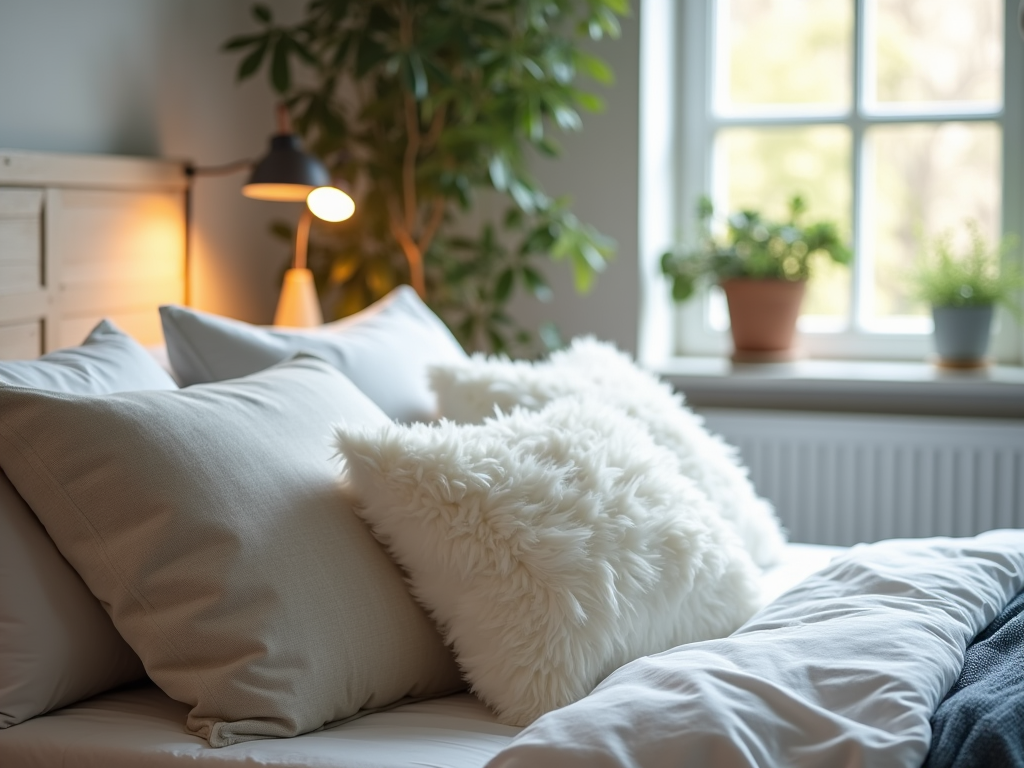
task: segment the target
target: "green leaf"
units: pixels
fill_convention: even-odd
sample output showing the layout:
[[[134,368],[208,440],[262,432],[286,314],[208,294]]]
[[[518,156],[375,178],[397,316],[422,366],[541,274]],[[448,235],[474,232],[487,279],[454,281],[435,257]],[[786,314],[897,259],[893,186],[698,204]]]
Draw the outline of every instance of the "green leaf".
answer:
[[[606,106],[605,100],[598,95],[580,91],[574,92],[574,98],[579,105],[590,112],[599,113],[604,111]]]
[[[364,39],[360,41],[356,56],[355,77],[362,78],[378,64],[388,56],[387,52],[379,45],[371,39]]]
[[[266,38],[260,45],[242,60],[238,69],[236,77],[239,81],[245,80],[254,74],[259,68],[268,47],[268,41]]]
[[[506,269],[500,275],[497,281],[495,289],[494,298],[497,303],[506,303],[511,293],[514,284],[515,272],[511,269]]]
[[[546,321],[539,326],[538,331],[538,335],[548,351],[556,351],[565,347],[566,345],[556,324],[551,321]]]
[[[604,5],[613,12],[621,16],[628,16],[630,13],[630,5],[629,0],[600,0]]]
[[[252,6],[252,16],[258,21],[268,24],[272,22],[272,14],[270,9],[266,5],[259,3]]]
[[[523,279],[531,293],[539,300],[545,302],[551,301],[553,297],[553,292],[543,275],[529,266],[523,266],[522,271]]]
[[[351,36],[346,36],[337,44],[332,61],[332,65],[336,70],[342,68],[354,38]]]
[[[288,91],[291,83],[291,79],[288,55],[290,48],[290,42],[289,38],[282,36],[278,40],[273,53],[271,72],[271,82],[275,90],[279,93],[284,93]]]
[[[411,51],[407,58],[408,65],[411,71],[411,89],[417,101],[420,101],[426,98],[428,94],[428,82],[422,59],[417,52]]]
[[[500,153],[492,156],[489,165],[489,175],[494,188],[500,191],[506,191],[510,182],[511,170],[505,157]]]
[[[269,228],[270,233],[276,238],[289,242],[291,242],[293,235],[293,230],[291,226],[280,221],[273,221]]]
[[[491,350],[493,354],[503,354],[508,352],[508,346],[506,340],[500,331],[488,325],[486,333],[491,346]]]
[[[257,35],[251,35],[237,36],[228,40],[222,47],[222,51],[230,51],[248,47],[264,39],[266,35],[261,34]]]
[[[533,192],[530,188],[521,182],[514,180],[508,185],[508,190],[518,206],[526,213],[530,214],[536,212],[536,207]]]
[[[576,111],[569,107],[563,104],[551,105],[553,111],[555,120],[559,127],[566,131],[578,131],[582,129],[582,121]]]
[[[292,50],[298,54],[301,59],[312,66],[315,66],[319,63],[310,50],[303,44],[293,37],[290,40]]]
[[[605,85],[610,85],[614,84],[614,74],[611,68],[600,58],[582,51],[577,51],[574,55],[574,63],[577,68],[598,82]]]

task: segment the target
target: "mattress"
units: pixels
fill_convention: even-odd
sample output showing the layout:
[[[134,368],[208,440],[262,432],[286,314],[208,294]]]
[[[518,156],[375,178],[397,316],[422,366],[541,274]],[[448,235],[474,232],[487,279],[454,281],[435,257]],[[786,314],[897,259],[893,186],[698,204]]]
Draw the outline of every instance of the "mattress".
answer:
[[[289,739],[269,739],[213,749],[204,740],[184,733],[187,706],[167,698],[156,686],[146,685],[114,691],[0,731],[0,766],[10,768],[175,768],[185,762],[202,765],[309,766],[315,768],[407,768],[411,766],[445,768],[481,768],[520,732],[520,728],[501,725],[479,700],[467,693],[401,706],[386,712],[372,714],[343,725]],[[791,544],[782,563],[764,574],[763,584],[766,603],[828,564],[842,548]]]

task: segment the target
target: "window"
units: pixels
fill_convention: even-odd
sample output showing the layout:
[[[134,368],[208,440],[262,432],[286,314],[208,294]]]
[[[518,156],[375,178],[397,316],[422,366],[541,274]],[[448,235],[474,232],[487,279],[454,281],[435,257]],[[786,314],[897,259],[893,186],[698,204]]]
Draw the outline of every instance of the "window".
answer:
[[[699,0],[683,3],[645,2],[642,13],[680,16],[660,26],[675,30],[672,71],[659,74],[651,58],[643,78],[664,80],[661,85],[644,82],[644,101],[657,97],[658,86],[675,108],[672,163],[680,171],[665,194],[672,202],[672,238],[692,242],[696,199],[710,193],[718,213],[749,207],[780,218],[790,197],[799,192],[809,204],[808,216],[835,220],[854,248],[854,263],[849,269],[822,262],[809,287],[800,326],[808,353],[817,357],[924,359],[930,351],[931,323],[927,308],[909,298],[906,279],[920,242],[973,218],[993,244],[1006,230],[1024,234],[1024,47],[1017,29],[1017,0]],[[679,308],[673,352],[687,354],[719,354],[728,350],[727,315],[720,292],[716,290]],[[1022,362],[1020,329],[1003,318],[994,351],[1005,361]],[[642,46],[658,49],[659,26],[646,18]],[[658,131],[645,124],[643,141],[657,140]],[[642,195],[652,198],[652,174],[648,173]],[[649,104],[643,110],[645,123],[658,115]],[[647,300],[661,302],[652,284]]]

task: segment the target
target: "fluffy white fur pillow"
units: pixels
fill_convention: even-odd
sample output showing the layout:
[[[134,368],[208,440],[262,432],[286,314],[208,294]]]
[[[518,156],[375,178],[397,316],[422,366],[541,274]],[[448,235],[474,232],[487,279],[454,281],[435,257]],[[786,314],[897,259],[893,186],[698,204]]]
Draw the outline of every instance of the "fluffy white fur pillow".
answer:
[[[498,410],[507,411],[516,405],[536,409],[560,397],[594,396],[620,409],[640,422],[649,432],[656,443],[671,450],[677,458],[679,471],[691,478],[735,528],[757,564],[766,567],[779,562],[786,540],[770,503],[757,496],[735,449],[702,427],[703,420],[686,407],[683,397],[655,376],[637,367],[632,360],[609,344],[590,338],[578,338],[565,350],[553,353],[547,361],[535,363],[474,355],[470,360],[430,368],[431,385],[438,397],[441,416],[465,423],[478,423]]]
[[[440,625],[474,691],[495,710],[503,723],[524,726],[546,712],[580,699],[613,670],[632,659],[689,642],[728,635],[753,614],[760,602],[757,570],[738,538],[693,483],[678,473],[674,455],[655,444],[641,424],[595,399],[558,399],[537,413],[519,408],[478,425],[439,424],[385,425],[369,429],[336,426],[336,444],[358,512],[409,574],[413,593]]]

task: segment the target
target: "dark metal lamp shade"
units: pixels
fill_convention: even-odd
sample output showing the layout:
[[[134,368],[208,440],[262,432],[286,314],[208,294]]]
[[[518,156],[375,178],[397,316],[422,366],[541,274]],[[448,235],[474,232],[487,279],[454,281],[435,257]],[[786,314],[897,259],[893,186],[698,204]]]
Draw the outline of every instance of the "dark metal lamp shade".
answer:
[[[330,186],[332,182],[328,170],[318,159],[302,151],[298,138],[292,132],[272,136],[269,153],[255,165],[248,181],[241,190],[246,197],[276,201],[304,201],[309,193],[317,187]]]

